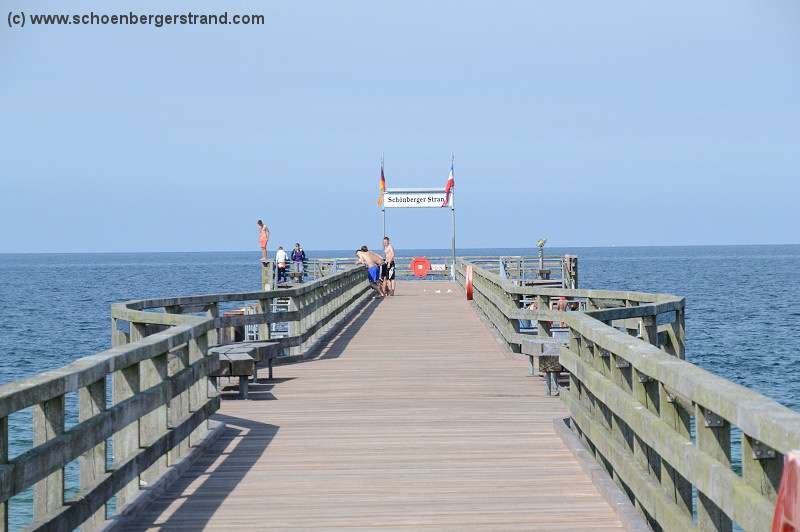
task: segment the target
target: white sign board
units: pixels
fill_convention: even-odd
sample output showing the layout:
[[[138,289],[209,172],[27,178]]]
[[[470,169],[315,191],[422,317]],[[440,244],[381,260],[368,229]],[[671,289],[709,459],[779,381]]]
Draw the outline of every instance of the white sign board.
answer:
[[[388,189],[384,192],[383,201],[384,208],[442,208],[446,196],[443,189]],[[453,207],[453,196],[452,193],[445,207]]]

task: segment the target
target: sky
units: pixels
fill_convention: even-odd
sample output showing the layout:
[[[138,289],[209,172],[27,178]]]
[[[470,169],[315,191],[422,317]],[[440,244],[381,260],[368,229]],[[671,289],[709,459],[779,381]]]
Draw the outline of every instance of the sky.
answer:
[[[307,249],[346,249],[381,240],[381,213],[376,205],[380,154],[384,153],[388,187],[444,187],[451,153],[455,154],[457,240],[459,247],[525,247],[542,237],[558,246],[798,243],[800,184],[800,3],[795,0],[623,1],[479,1],[133,2],[51,2],[0,0],[0,252],[258,251],[257,218],[263,218],[273,232],[270,247],[301,241]],[[263,26],[7,26],[7,13],[212,13],[225,9],[231,14],[264,14]],[[388,210],[387,230],[399,248],[449,248],[451,225],[447,209]]]

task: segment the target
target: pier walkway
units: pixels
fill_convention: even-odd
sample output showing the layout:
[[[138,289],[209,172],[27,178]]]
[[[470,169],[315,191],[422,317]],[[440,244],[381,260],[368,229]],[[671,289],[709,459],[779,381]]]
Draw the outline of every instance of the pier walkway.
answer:
[[[428,529],[620,530],[623,526],[554,429],[553,418],[568,416],[562,401],[546,395],[542,379],[528,377],[527,363],[501,346],[455,284],[446,282],[399,282],[397,297],[368,303],[311,361],[278,367],[275,380],[251,384],[249,401],[225,400],[214,418],[227,425],[219,439],[160,497],[124,525],[126,530],[315,528]]]

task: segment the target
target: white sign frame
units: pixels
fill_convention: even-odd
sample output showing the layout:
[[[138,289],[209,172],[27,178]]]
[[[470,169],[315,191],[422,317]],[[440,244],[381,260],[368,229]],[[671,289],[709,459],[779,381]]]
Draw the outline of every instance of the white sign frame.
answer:
[[[455,189],[451,190],[447,203],[443,205],[446,195],[444,188],[393,188],[384,190],[381,205],[383,231],[381,235],[386,235],[386,209],[403,208],[430,208],[449,209],[451,213],[452,225],[452,251],[451,274],[453,280],[455,280],[456,245],[455,220],[455,210],[454,203]]]
[[[386,189],[383,194],[383,208],[454,208],[454,194],[450,194],[448,201],[445,205],[443,205],[446,195],[444,188],[394,188],[390,189]]]

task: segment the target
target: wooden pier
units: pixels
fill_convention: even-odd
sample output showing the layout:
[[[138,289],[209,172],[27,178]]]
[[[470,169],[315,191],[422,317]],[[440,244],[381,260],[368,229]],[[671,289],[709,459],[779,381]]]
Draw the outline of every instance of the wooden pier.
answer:
[[[224,401],[217,417],[228,426],[220,439],[188,472],[124,529],[184,529],[351,528],[575,530],[621,530],[615,514],[555,432],[553,418],[567,414],[560,402],[546,395],[542,381],[528,377],[526,363],[502,347],[452,282],[400,282],[397,297],[371,302],[312,361],[276,368],[276,381],[250,385],[251,401]]]
[[[130,301],[112,306],[112,349],[76,361],[64,367],[0,387],[0,526],[8,529],[9,499],[33,488],[33,530],[241,528],[633,530],[768,530],[785,452],[800,448],[800,415],[752,391],[685,362],[684,298],[666,294],[582,289],[535,282],[508,273],[525,269],[520,261],[459,259],[453,271],[456,281],[400,282],[397,297],[375,300],[363,267],[337,266],[311,282],[279,289]],[[8,456],[8,415],[31,408],[33,446],[18,457]],[[64,468],[76,460],[80,466],[80,490],[67,497]],[[247,328],[259,341],[227,347],[231,328]],[[79,423],[66,426],[65,396],[79,395]],[[224,312],[231,304],[251,306],[250,313]],[[262,365],[256,379],[246,385],[249,367]],[[573,259],[561,263],[575,276]]]

